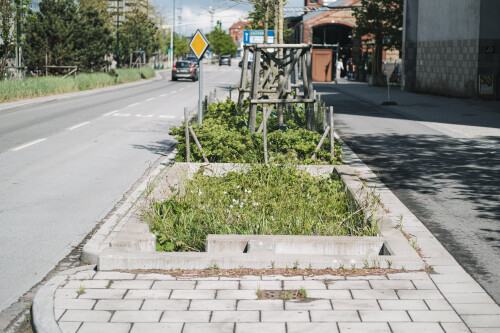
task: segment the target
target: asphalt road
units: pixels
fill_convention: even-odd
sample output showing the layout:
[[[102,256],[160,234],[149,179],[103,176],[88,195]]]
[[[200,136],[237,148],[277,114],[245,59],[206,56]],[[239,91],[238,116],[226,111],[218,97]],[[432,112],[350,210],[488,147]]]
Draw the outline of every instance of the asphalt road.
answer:
[[[172,150],[175,144],[173,138],[168,135],[169,129],[182,121],[184,107],[196,108],[198,97],[198,83],[189,81],[169,81],[170,73],[164,79],[143,85],[51,102],[21,106],[17,109],[3,110],[0,118],[0,236],[0,311],[7,307],[40,281],[62,259],[105,217],[155,161]],[[226,67],[204,65],[204,95],[216,88],[218,98],[228,94],[228,85],[236,86],[240,73],[238,66]]]
[[[380,96],[386,96],[384,90],[363,85],[338,85],[318,84],[314,86],[328,105],[335,106],[336,130],[345,142],[379,177],[426,226],[455,258],[486,290],[500,304],[500,111],[498,103],[484,103],[485,109],[478,102],[414,94],[409,95],[393,92],[400,104],[396,107],[380,107]]]

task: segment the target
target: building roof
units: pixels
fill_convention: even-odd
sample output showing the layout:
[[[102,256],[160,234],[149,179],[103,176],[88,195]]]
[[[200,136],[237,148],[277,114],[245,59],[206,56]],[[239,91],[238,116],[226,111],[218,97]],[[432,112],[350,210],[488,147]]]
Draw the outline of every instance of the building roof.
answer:
[[[229,29],[231,30],[235,29],[239,29],[244,28],[250,26],[250,24],[249,22],[240,20],[240,21],[235,22]]]

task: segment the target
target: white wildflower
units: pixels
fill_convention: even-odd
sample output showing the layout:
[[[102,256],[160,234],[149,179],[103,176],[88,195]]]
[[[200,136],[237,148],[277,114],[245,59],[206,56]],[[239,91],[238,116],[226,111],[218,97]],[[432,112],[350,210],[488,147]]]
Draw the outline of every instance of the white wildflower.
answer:
[[[223,191],[223,194],[227,194],[227,192],[225,191]]]
[[[238,200],[234,199],[232,199],[232,201],[234,204],[238,204],[240,202]]]
[[[232,209],[233,207],[233,205],[230,205],[229,208]]]
[[[202,192],[201,190],[198,190],[198,195],[201,196]]]
[[[257,202],[252,202],[252,205],[255,207],[259,206],[259,203]]]

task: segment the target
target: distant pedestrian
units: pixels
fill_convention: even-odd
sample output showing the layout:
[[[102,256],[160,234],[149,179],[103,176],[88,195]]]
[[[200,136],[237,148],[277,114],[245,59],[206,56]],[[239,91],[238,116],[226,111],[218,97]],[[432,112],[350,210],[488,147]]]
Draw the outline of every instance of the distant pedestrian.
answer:
[[[342,58],[340,58],[337,60],[336,69],[336,79],[339,79],[341,75],[341,71],[345,68],[344,67],[343,63]]]
[[[353,58],[349,58],[346,65],[347,69],[347,73],[348,79],[349,80],[354,77],[354,65],[352,59]]]

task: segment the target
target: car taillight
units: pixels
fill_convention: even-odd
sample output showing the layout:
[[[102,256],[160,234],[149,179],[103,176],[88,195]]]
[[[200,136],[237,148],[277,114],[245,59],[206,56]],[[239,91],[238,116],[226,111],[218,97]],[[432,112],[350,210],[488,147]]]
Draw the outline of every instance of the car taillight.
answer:
[[[193,64],[191,64],[191,72],[195,71]]]
[[[174,66],[172,70],[172,71],[176,71],[177,69],[176,68],[176,64],[174,64]]]

